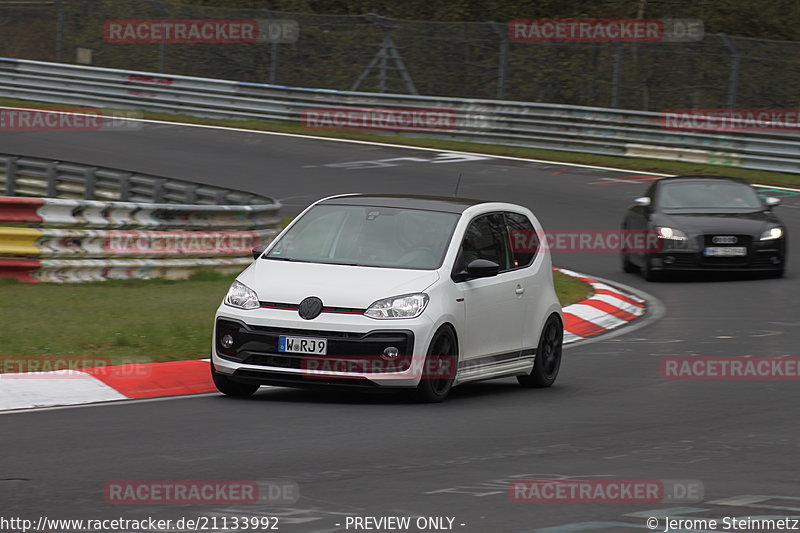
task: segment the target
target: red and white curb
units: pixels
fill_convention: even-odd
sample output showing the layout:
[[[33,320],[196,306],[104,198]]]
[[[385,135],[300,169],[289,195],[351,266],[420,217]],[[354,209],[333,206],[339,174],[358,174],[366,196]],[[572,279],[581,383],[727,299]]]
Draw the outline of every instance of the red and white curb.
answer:
[[[207,359],[141,364],[130,364],[75,370],[59,370],[47,372],[17,373],[0,373],[0,411],[5,411],[60,406],[205,393],[216,390],[210,378],[209,363]],[[573,343],[608,331],[626,324],[645,313],[645,300],[610,285],[566,269],[556,269],[565,274],[580,279],[592,285],[594,296],[563,308],[565,327],[564,344]]]
[[[567,269],[556,268],[562,273],[579,279],[587,283],[592,287],[594,294],[589,298],[563,308],[564,326],[564,343],[569,344],[604,333],[627,324],[633,320],[644,315],[647,307],[645,300],[628,292]]]
[[[216,390],[210,378],[208,359],[140,364],[130,364],[75,370],[61,370],[46,372],[20,373],[0,373],[0,411],[85,404],[91,403],[204,393]]]

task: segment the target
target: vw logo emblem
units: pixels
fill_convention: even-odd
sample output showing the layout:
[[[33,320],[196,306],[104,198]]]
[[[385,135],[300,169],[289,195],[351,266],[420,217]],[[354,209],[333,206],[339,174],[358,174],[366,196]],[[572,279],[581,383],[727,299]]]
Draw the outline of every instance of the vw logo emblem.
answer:
[[[711,241],[715,244],[736,244],[738,239],[734,236],[714,236]]]
[[[301,302],[298,310],[299,316],[304,319],[309,320],[316,318],[322,312],[323,304],[319,298],[315,297],[308,297]]]

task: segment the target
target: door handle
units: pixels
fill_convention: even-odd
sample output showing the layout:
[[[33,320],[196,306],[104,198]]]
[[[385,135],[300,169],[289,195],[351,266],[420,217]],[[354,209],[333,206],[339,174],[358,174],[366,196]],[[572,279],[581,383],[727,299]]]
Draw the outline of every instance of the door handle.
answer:
[[[525,288],[520,285],[517,285],[515,292],[518,295],[520,295],[524,293],[525,292]]]

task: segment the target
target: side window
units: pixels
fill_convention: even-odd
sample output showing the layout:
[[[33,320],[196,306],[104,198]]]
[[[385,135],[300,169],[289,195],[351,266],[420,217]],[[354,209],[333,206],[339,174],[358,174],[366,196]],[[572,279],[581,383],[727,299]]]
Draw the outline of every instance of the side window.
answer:
[[[505,216],[514,267],[519,268],[526,267],[532,263],[539,249],[539,240],[533,225],[525,215],[507,212]]]
[[[457,273],[465,270],[467,265],[476,259],[485,259],[499,264],[502,271],[512,268],[513,263],[508,245],[508,239],[503,216],[499,214],[491,214],[478,217],[469,224],[464,237],[455,270]]]

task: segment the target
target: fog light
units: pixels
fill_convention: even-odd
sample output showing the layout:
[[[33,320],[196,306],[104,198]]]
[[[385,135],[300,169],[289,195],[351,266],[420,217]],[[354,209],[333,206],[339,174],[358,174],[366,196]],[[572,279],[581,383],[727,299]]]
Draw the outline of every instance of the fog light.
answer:
[[[675,260],[676,259],[672,256],[666,256],[664,259],[664,264],[673,264]]]
[[[780,257],[776,256],[773,256],[771,259],[773,264],[778,264],[781,262]]]
[[[233,337],[231,335],[227,334],[222,337],[221,342],[224,348],[229,348],[233,345],[234,341]]]
[[[398,348],[393,346],[389,346],[383,351],[382,358],[388,360],[392,360],[398,357],[400,353]]]

